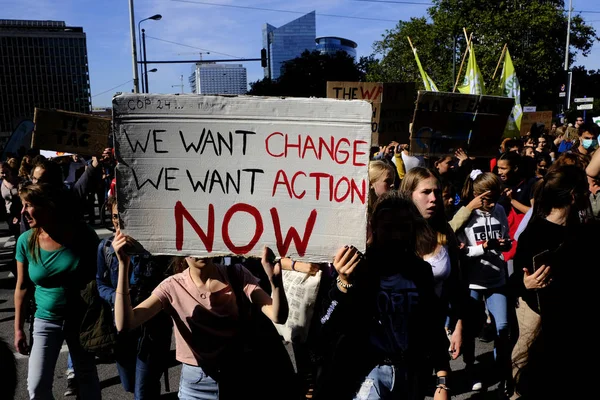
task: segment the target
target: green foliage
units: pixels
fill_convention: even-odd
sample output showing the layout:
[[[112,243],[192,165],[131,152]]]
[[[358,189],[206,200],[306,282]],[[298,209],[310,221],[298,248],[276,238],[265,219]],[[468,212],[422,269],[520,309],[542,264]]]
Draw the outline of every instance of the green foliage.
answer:
[[[326,97],[326,81],[364,81],[365,71],[372,64],[377,62],[372,58],[362,57],[357,64],[353,58],[344,52],[339,52],[334,55],[323,55],[316,51],[311,52],[305,51],[301,56],[284,63],[282,74],[276,82],[267,78],[250,83],[251,90],[247,93],[251,95],[274,96],[307,97]]]
[[[455,81],[453,77],[453,57],[456,64],[455,71],[458,72],[466,44],[463,27],[472,34],[477,62],[482,72],[488,93],[493,93],[498,83],[502,66],[497,71],[495,82],[491,81],[503,47],[507,43],[521,86],[521,104],[536,104],[539,110],[552,109],[560,102],[558,92],[561,84],[565,82],[564,62],[567,21],[563,1],[518,0],[433,0],[434,5],[428,10],[429,18],[413,18],[409,21],[400,21],[394,29],[387,31],[374,46],[379,63],[370,70],[367,76],[368,81],[414,81],[422,88],[423,84],[407,38],[409,36],[417,50],[423,66],[440,90],[452,91]],[[572,16],[569,65],[575,62],[576,51],[584,56],[588,55],[596,38],[596,31],[579,16]],[[462,83],[466,65],[466,60],[459,82]],[[456,39],[456,53],[452,50]]]

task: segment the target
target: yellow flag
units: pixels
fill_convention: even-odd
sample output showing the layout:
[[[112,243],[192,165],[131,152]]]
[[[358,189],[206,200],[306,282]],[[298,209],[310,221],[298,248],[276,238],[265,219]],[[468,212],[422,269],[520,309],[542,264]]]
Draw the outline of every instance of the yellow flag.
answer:
[[[459,91],[464,94],[469,94],[484,95],[484,85],[482,76],[480,71],[477,65],[474,50],[472,42],[469,47],[469,58],[467,68],[463,85],[458,87]]]
[[[423,80],[424,86],[427,91],[433,91],[437,92],[439,91],[437,87],[433,81],[424,70],[421,64],[419,57],[418,57],[416,48],[413,47],[413,51],[421,76]]]
[[[515,99],[515,103],[507,124],[507,130],[512,131],[516,130],[519,131],[520,129],[523,112],[520,102],[520,86],[508,49],[506,51],[502,73],[499,85],[501,95],[514,98]]]

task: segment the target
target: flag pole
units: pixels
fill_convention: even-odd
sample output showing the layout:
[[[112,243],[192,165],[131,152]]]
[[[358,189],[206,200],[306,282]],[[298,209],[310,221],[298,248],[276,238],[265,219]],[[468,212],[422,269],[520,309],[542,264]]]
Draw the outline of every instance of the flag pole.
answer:
[[[453,92],[455,92],[457,87],[464,64],[465,60],[471,44],[472,34],[472,32],[469,38],[467,38],[467,47],[463,56],[455,84],[453,90]],[[466,31],[465,29],[465,33],[466,35]]]
[[[507,43],[506,43],[503,48],[502,52],[494,73],[492,78],[492,82],[494,81],[495,77],[501,63],[507,49]]]
[[[409,44],[411,48],[413,51],[414,53],[415,49],[409,36],[407,36],[407,38],[409,42]]]

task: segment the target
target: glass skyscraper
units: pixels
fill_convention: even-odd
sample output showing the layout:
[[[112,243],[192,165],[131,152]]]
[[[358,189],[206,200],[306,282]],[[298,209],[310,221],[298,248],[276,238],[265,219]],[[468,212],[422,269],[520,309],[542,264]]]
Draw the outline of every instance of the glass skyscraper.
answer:
[[[0,137],[8,137],[22,120],[33,120],[34,108],[51,108],[86,113],[91,111],[90,87],[87,55],[86,36],[81,27],[69,27],[62,21],[4,20],[0,20]]]
[[[339,51],[345,52],[352,57],[356,59],[356,52],[357,44],[353,41],[346,39],[338,37],[322,37],[316,38],[316,50],[323,54],[335,55]]]
[[[281,74],[281,69],[284,62],[299,57],[305,50],[314,51],[316,46],[315,42],[316,34],[316,15],[314,11],[304,15],[297,19],[277,28],[267,23],[263,28],[263,46],[267,51],[267,55],[269,62],[268,66],[264,70],[264,76],[274,80],[278,79]]]

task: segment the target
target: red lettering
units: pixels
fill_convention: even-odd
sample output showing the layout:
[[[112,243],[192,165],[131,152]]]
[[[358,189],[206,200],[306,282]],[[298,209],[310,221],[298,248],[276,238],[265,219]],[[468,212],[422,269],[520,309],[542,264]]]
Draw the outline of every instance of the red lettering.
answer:
[[[348,139],[343,138],[338,141],[338,142],[335,148],[335,161],[339,164],[343,164],[347,162],[350,156],[349,157],[349,152],[345,150],[340,150],[340,147],[342,143],[344,143],[350,147],[350,143]],[[338,157],[339,153],[345,156],[346,157],[342,160],[338,159]]]
[[[364,163],[357,163],[357,156],[368,154],[360,151],[359,152],[357,148],[359,144],[367,144],[367,142],[365,141],[359,140],[355,140],[353,143],[353,165],[356,166],[366,166],[366,164]]]
[[[314,143],[311,137],[307,136],[305,140],[304,148],[302,153],[302,157],[300,158],[304,159],[305,156],[308,149],[312,149],[314,154],[316,158],[320,160],[321,158],[320,151],[318,155]]]
[[[286,174],[283,170],[279,170],[276,175],[275,181],[273,186],[272,197],[274,197],[277,189],[277,186],[281,184],[285,185],[286,188],[288,192],[289,197],[292,198],[292,190]],[[281,176],[282,180],[279,180]]]
[[[273,157],[282,157],[284,154],[284,152],[283,152],[278,155],[274,154],[270,151],[269,145],[269,141],[274,135],[285,136],[281,133],[279,132],[275,132],[271,134],[265,139],[265,144],[267,153]]]
[[[222,237],[225,244],[234,254],[247,254],[252,250],[260,238],[264,230],[262,218],[258,209],[248,204],[243,203],[239,203],[233,205],[226,213],[223,220],[222,229]],[[253,237],[247,245],[241,246],[235,246],[232,242],[229,233],[229,224],[233,216],[236,212],[246,212],[255,218],[255,232]]]
[[[298,156],[300,159],[301,155],[301,135],[299,134],[297,135],[298,139],[298,140],[297,144],[290,143],[288,140],[289,139],[289,135],[285,135],[285,155],[287,158],[288,154],[288,150],[291,148],[297,148],[298,150]]]
[[[295,197],[298,199],[302,199],[305,195],[306,194],[306,190],[303,190],[300,195],[297,194],[295,190],[295,184],[296,178],[300,175],[306,177],[306,173],[300,171],[295,174],[294,175],[291,182],[291,189],[294,196]]]
[[[330,202],[332,199],[333,195],[331,189],[333,185],[332,180],[333,182],[333,177],[329,174],[325,173],[313,172],[315,173],[310,173],[309,176],[315,178],[316,196],[316,200],[319,200],[321,186],[320,179],[323,178],[329,178],[330,182]]]
[[[183,218],[185,218],[190,224],[203,243],[208,253],[211,253],[214,241],[214,224],[215,220],[214,213],[214,206],[209,203],[208,214],[208,231],[206,234],[196,221],[180,201],[177,201],[174,208],[176,228],[176,249],[181,252],[183,245],[184,235]]]
[[[351,186],[352,190],[351,195],[351,202],[353,203],[355,198],[355,194],[359,198],[362,204],[365,204],[366,200],[367,192],[367,187],[366,180],[363,179],[361,183],[361,188],[359,189],[354,179],[352,179],[351,182]]]
[[[323,154],[323,148],[326,150],[332,160],[334,160],[334,138],[332,135],[330,138],[330,144],[328,148],[327,143],[324,138],[320,137],[319,138],[319,158],[320,160]]]
[[[349,196],[350,192],[350,183],[347,177],[343,177],[336,183],[335,188],[334,197],[336,201],[341,203],[342,202]],[[339,187],[342,182],[345,182],[347,187],[346,191],[344,195],[340,197],[338,195]]]
[[[273,223],[275,233],[278,252],[281,257],[285,257],[287,254],[292,240],[294,241],[294,245],[300,257],[304,256],[317,218],[317,210],[313,209],[311,212],[306,225],[303,238],[301,240],[297,231],[294,227],[290,227],[284,240],[282,236],[281,227],[279,216],[276,208],[271,208],[270,211]]]
[[[360,87],[361,93],[361,98],[363,99],[367,99],[371,100],[381,95],[383,89],[382,86],[377,86],[379,87],[374,87],[372,91],[370,92],[366,89],[364,87]]]

